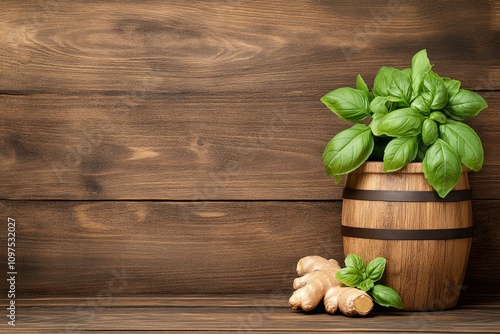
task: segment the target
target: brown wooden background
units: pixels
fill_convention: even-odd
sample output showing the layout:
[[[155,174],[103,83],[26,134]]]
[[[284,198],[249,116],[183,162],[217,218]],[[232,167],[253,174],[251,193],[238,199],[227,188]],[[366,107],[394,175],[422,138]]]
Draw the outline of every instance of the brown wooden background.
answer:
[[[486,155],[483,171],[470,174],[476,230],[464,293],[499,293],[500,156],[498,146],[500,139],[500,1],[492,1],[358,1],[254,1],[232,0],[192,1],[25,1],[1,0],[0,9],[0,206],[3,240],[8,216],[17,220],[17,289],[22,296],[211,293],[289,293],[297,259],[310,253],[342,259],[340,224],[342,184],[335,186],[325,174],[320,155],[330,136],[347,126],[318,101],[323,94],[340,86],[353,85],[358,72],[371,84],[380,66],[408,67],[412,55],[425,47],[437,73],[460,80],[465,88],[479,91],[491,107],[469,122],[482,137]],[[0,268],[5,268],[6,256],[1,255]],[[5,239],[0,245],[5,254]]]

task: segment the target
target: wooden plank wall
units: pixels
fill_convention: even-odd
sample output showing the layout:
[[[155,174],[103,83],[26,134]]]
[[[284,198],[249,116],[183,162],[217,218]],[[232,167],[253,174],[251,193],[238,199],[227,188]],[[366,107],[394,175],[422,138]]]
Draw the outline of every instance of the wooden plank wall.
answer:
[[[320,156],[331,135],[347,126],[321,105],[320,96],[340,86],[353,85],[358,72],[370,83],[381,65],[407,68],[414,52],[426,48],[437,73],[461,80],[465,88],[479,91],[491,107],[469,122],[483,139],[486,156],[483,171],[470,174],[476,231],[466,282],[466,292],[498,293],[499,234],[500,140],[500,44],[500,1],[380,1],[250,1],[240,0],[184,1],[76,1],[54,0],[26,1],[2,0],[0,7],[0,197],[1,235],[5,240],[7,217],[16,219],[17,287],[22,296],[163,294],[168,293],[290,293],[296,260],[311,253],[343,259],[339,229],[342,187],[326,177]],[[0,268],[5,268],[6,256],[1,255]],[[0,241],[1,253],[6,253],[4,240]]]

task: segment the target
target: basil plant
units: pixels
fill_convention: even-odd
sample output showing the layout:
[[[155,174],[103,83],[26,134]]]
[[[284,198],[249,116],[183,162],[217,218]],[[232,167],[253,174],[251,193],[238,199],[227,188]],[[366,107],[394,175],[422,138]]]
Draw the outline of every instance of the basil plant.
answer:
[[[324,95],[321,100],[327,107],[343,120],[355,123],[351,127],[338,133],[327,144],[323,154],[323,160],[328,175],[335,177],[338,184],[341,176],[359,168],[366,160],[383,161],[384,172],[391,172],[401,169],[411,162],[422,162],[424,174],[430,185],[436,190],[440,197],[445,197],[459,181],[462,170],[462,164],[474,171],[479,171],[483,165],[484,155],[481,140],[475,131],[462,121],[472,118],[488,106],[485,100],[477,93],[460,88],[461,82],[440,76],[433,71],[425,49],[413,55],[411,67],[401,70],[385,66],[380,69],[374,80],[372,92],[359,74],[356,80],[356,88],[346,87],[339,88]]]

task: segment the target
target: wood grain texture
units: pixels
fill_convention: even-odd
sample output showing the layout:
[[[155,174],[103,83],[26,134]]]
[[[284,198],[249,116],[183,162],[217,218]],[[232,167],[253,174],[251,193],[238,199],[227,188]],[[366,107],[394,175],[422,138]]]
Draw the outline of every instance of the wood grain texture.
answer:
[[[341,245],[339,236],[340,216],[336,214],[340,208],[340,202],[309,203],[305,202],[176,202],[41,202],[2,202],[2,211],[16,219],[18,236],[16,242],[19,282],[19,293],[23,295],[95,295],[111,286],[120,295],[141,294],[221,293],[291,291],[296,263],[303,256],[317,253],[329,257],[340,257]]]
[[[357,73],[361,72],[372,80],[381,64],[408,68],[411,56],[420,49],[427,48],[439,74],[464,80],[464,86],[475,89],[500,89],[500,73],[496,62],[500,55],[497,24],[498,12],[494,2],[483,0],[472,3],[447,0],[427,5],[419,1],[386,1],[375,3],[365,0],[347,3],[339,1],[229,1],[225,0],[203,1],[168,1],[144,1],[140,3],[129,1],[77,1],[47,0],[34,4],[12,1],[2,1],[0,12],[2,16],[1,30],[4,36],[0,43],[0,91],[42,92],[119,91],[147,90],[175,93],[263,93],[277,95],[301,95],[305,92],[322,92],[334,85],[351,85]]]
[[[0,102],[0,138],[0,199],[71,199],[86,200],[109,199],[221,200],[277,199],[310,200],[341,199],[342,184],[335,186],[325,172],[321,156],[327,142],[335,133],[348,126],[322,105],[317,96],[305,98],[275,97],[263,100],[249,96],[200,96],[158,94],[136,95],[118,95],[120,96],[92,94],[82,96],[45,94],[22,96],[2,96]],[[486,157],[483,169],[478,173],[469,173],[474,199],[498,199],[500,183],[500,151],[496,148],[500,138],[500,119],[496,113],[500,108],[500,92],[489,92],[483,95],[491,106],[469,122],[482,138]]]
[[[234,201],[222,202],[149,202],[101,201],[83,202],[61,201],[1,201],[0,208],[2,213],[17,221],[17,263],[19,275],[18,289],[20,296],[82,295],[87,296],[109,293],[125,296],[142,294],[225,293],[265,293],[274,292],[291,293],[296,264],[301,257],[316,254],[340,260],[344,259],[340,230],[340,201],[291,202],[284,201],[276,202]],[[475,235],[465,281],[464,293],[499,293],[495,279],[500,275],[496,264],[500,254],[499,229],[496,219],[500,214],[498,201],[473,201],[474,213]],[[0,257],[0,266],[5,266],[6,257]],[[4,243],[0,249],[6,251]],[[1,230],[0,237],[6,237]]]
[[[477,90],[491,106],[470,122],[483,140],[486,156],[483,171],[470,174],[476,231],[465,281],[465,293],[498,293],[499,235],[498,231],[500,166],[499,143],[500,73],[500,7],[497,1],[389,1],[385,2],[304,0],[298,1],[212,1],[46,0],[31,2],[1,0],[0,11],[0,213],[18,220],[19,291],[22,296],[132,296],[141,294],[240,293],[289,293],[297,259],[312,254],[342,258],[340,232],[341,187],[326,177],[321,160],[322,149],[334,133],[346,127],[318,101],[323,94],[340,86],[353,86],[358,72],[371,84],[380,66],[408,67],[413,53],[426,47],[437,74],[461,80],[464,88]],[[181,305],[152,315],[149,308],[111,308],[102,313],[82,314],[80,308],[53,308],[51,313],[34,307],[25,316],[28,331],[51,332],[68,322],[85,323],[84,330],[115,330],[118,322],[126,330],[150,317],[141,329],[163,329],[170,320],[183,331],[207,323],[214,329],[234,330],[234,317],[248,319],[249,309],[244,307],[226,315],[226,308],[186,308]],[[491,318],[499,315],[489,309],[485,319],[478,312],[456,314],[469,323],[460,322],[458,331],[492,329]],[[457,318],[441,315],[417,326],[416,331],[446,331]],[[286,314],[264,319],[263,330],[291,330],[289,309]],[[318,323],[312,317],[297,325],[298,331],[331,329],[330,316]],[[391,322],[399,329],[410,327],[388,318],[373,325],[379,330]],[[6,256],[0,256],[0,267],[5,267]]]
[[[15,333],[58,333],[79,332],[106,333],[119,331],[121,333],[152,332],[232,332],[299,333],[322,332],[357,333],[500,333],[499,323],[500,310],[497,297],[483,298],[478,302],[478,298],[463,300],[459,307],[453,310],[444,312],[389,312],[382,310],[375,310],[369,317],[359,318],[350,318],[340,315],[331,315],[321,312],[309,314],[291,310],[287,305],[288,296],[276,294],[222,296],[194,296],[153,298],[147,297],[126,298],[114,297],[101,298],[97,297],[74,299],[70,301],[52,300],[18,300],[23,313],[15,329]]]

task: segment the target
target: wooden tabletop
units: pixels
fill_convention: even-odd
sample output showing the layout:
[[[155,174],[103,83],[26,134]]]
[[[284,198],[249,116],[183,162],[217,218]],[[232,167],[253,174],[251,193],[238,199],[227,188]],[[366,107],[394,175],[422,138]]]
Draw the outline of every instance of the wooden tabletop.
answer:
[[[309,332],[372,333],[394,332],[429,333],[500,333],[500,305],[498,295],[484,296],[467,296],[463,298],[456,309],[433,312],[395,312],[378,309],[365,318],[350,318],[340,314],[330,315],[320,310],[311,314],[293,310],[287,306],[288,295],[257,294],[253,295],[159,296],[123,297],[46,298],[18,300],[18,316],[16,322],[15,333],[79,333],[90,332],[94,333],[115,332],[208,332],[246,332],[287,333],[292,332],[305,333]]]

